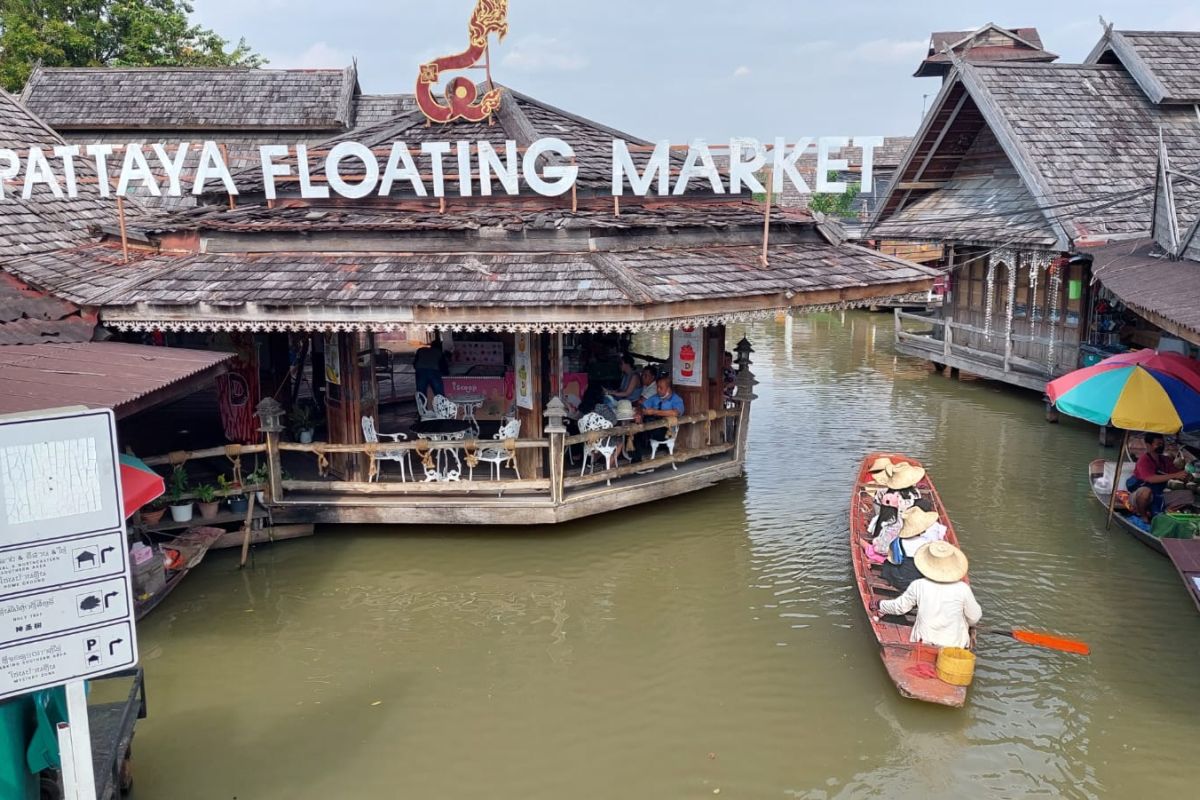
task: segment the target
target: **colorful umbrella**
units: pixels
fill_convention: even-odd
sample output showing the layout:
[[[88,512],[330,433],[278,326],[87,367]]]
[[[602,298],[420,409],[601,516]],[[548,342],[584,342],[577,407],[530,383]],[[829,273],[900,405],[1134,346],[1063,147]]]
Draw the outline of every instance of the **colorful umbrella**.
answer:
[[[144,505],[161,496],[165,491],[164,479],[138,458],[122,453],[119,457],[120,465],[120,477],[122,484],[124,503],[124,514],[126,519]]]
[[[1194,360],[1173,354],[1145,350],[1110,357],[1093,366],[1074,371],[1047,384],[1046,394],[1060,411],[1102,425],[1109,425],[1127,430],[1138,430],[1169,434],[1200,428],[1200,368]]]

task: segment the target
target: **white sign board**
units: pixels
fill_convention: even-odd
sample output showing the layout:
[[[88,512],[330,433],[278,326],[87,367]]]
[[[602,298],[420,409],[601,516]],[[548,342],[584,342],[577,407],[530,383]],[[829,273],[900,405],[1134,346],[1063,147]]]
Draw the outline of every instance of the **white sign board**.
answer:
[[[531,353],[532,337],[530,333],[516,333],[515,339],[514,372],[516,405],[520,408],[531,410],[533,406],[532,369]]]
[[[702,329],[694,327],[672,330],[671,360],[672,364],[672,381],[675,386],[698,387],[703,385],[703,366],[704,362]]]
[[[72,410],[41,415],[0,418],[0,699],[122,670],[137,663],[133,594],[126,538],[114,417],[109,410]]]

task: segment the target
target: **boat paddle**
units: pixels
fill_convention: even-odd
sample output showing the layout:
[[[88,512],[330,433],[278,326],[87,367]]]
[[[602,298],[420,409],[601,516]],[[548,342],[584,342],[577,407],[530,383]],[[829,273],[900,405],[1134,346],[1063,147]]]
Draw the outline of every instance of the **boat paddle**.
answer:
[[[1082,641],[1019,629],[1007,630],[979,627],[975,630],[984,633],[1006,636],[1029,645],[1082,655],[1090,655],[1090,648],[1088,644]]]

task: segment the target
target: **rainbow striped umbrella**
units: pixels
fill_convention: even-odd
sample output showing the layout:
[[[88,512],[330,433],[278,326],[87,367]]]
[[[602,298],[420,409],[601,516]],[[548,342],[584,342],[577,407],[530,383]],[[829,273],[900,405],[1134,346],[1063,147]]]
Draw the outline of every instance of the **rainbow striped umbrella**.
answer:
[[[1111,357],[1095,365],[1074,371],[1047,384],[1046,394],[1060,411],[1100,425],[1109,425],[1123,429],[1171,434],[1200,428],[1200,365],[1195,360],[1172,354],[1144,350]]]

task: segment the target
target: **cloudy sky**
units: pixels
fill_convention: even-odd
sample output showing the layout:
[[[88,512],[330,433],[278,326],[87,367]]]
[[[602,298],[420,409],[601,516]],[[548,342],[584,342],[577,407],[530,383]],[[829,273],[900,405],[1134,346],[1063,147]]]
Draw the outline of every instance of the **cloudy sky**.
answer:
[[[1002,26],[1036,26],[1047,48],[1066,61],[1081,61],[1100,36],[1099,14],[1126,29],[1200,29],[1200,4],[1192,0],[985,2],[926,0],[919,2],[806,2],[783,0],[510,0],[510,34],[493,52],[495,79],[535,97],[642,137],[720,141],[734,135],[760,138],[913,133],[925,102],[938,92],[938,78],[911,78],[934,30],[972,29],[992,20]],[[365,92],[412,92],[419,62],[463,50],[473,0],[194,0],[197,20],[231,40],[243,36],[276,67],[342,67],[356,58]]]

